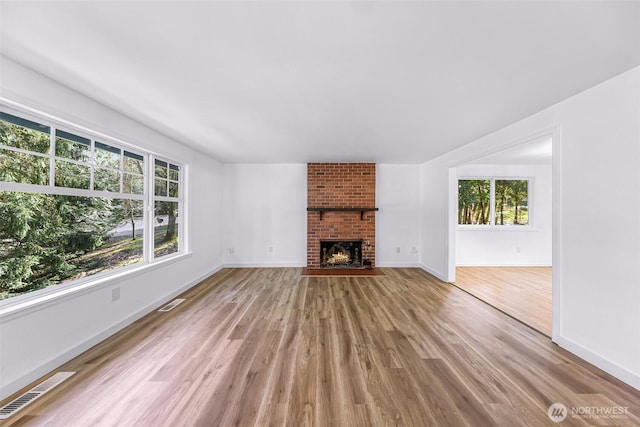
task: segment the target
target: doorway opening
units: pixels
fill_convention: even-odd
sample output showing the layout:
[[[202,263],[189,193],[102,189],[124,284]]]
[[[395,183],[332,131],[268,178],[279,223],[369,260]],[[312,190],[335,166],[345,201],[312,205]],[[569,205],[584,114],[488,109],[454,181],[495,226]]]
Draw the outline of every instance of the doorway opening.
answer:
[[[450,274],[454,285],[547,336],[552,337],[553,259],[552,255],[553,203],[553,172],[552,161],[553,135],[547,134],[462,163],[451,170],[450,188],[454,190],[456,207],[451,229]]]

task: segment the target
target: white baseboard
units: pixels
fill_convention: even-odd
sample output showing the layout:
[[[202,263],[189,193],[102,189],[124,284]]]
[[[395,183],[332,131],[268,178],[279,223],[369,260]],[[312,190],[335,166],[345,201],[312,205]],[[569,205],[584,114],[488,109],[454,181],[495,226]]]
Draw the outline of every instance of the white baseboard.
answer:
[[[290,262],[282,262],[264,263],[260,263],[249,262],[245,263],[225,263],[223,268],[295,268],[306,267],[306,263]]]
[[[623,367],[582,346],[567,338],[561,336],[556,340],[556,344],[586,361],[599,368],[638,390],[640,390],[640,374]]]
[[[137,312],[125,318],[103,331],[97,334],[90,339],[81,343],[50,359],[45,363],[35,368],[26,374],[8,383],[0,385],[0,400],[4,399],[14,393],[36,380],[55,370],[67,362],[81,354],[136,321],[165,304],[192,287],[196,285],[208,277],[221,270],[223,266],[219,265],[185,284],[179,288],[161,298],[156,300]]]
[[[382,262],[376,261],[376,267],[389,268],[421,268],[420,264],[416,262]]]
[[[520,264],[509,264],[501,263],[493,264],[489,263],[479,264],[475,264],[457,263],[455,267],[552,267],[551,265],[546,263],[538,264],[534,263]]]
[[[420,264],[417,266],[429,274],[437,278],[442,281],[446,282],[446,276],[443,274],[435,270],[433,270],[427,267],[423,264]]]

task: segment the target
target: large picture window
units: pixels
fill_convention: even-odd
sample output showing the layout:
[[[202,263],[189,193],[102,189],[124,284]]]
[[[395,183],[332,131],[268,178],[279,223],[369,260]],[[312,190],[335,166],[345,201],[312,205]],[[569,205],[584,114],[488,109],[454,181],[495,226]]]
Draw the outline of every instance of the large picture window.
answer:
[[[518,226],[529,225],[529,189],[530,181],[526,179],[500,179],[489,178],[485,179],[459,179],[458,184],[458,225],[489,225],[502,226],[513,225]]]
[[[150,263],[156,259],[181,252],[179,214],[182,202],[183,167],[177,163],[158,159],[154,155],[109,142],[91,135],[40,123],[1,111],[0,116],[0,300],[135,264]]]

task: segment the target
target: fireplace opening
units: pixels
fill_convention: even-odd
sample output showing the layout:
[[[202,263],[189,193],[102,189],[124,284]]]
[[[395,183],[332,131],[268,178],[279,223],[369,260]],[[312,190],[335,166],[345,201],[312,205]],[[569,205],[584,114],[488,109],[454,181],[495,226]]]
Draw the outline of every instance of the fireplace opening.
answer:
[[[334,268],[358,268],[362,266],[362,240],[357,241],[320,241],[320,263],[321,267]]]

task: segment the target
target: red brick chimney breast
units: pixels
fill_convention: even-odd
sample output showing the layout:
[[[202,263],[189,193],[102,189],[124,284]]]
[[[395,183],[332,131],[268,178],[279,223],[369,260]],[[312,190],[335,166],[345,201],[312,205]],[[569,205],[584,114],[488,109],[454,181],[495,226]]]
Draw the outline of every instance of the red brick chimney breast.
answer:
[[[376,204],[375,196],[376,180],[376,163],[307,163],[307,184],[308,208],[374,208]],[[307,211],[307,267],[314,268],[320,267],[320,240],[363,240],[363,258],[371,260],[371,266],[375,268],[375,211],[366,211],[362,213],[358,211],[331,211],[319,212]]]

